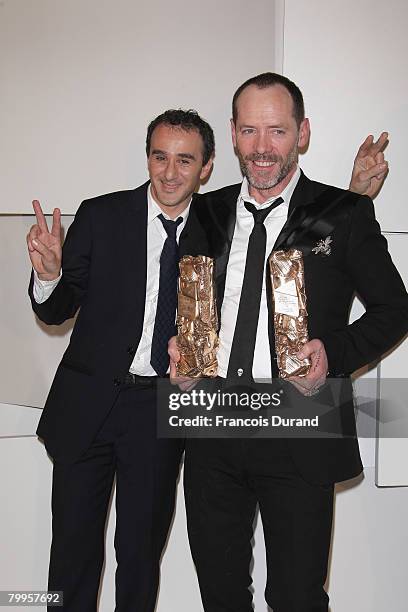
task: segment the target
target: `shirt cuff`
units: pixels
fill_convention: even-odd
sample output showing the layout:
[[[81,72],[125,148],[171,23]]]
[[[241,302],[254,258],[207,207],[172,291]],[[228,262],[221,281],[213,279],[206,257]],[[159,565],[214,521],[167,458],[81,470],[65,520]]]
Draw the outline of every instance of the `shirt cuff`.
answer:
[[[36,303],[40,304],[46,301],[50,296],[55,288],[58,284],[62,276],[62,271],[58,278],[53,280],[48,281],[39,279],[36,271],[34,269],[33,295]]]

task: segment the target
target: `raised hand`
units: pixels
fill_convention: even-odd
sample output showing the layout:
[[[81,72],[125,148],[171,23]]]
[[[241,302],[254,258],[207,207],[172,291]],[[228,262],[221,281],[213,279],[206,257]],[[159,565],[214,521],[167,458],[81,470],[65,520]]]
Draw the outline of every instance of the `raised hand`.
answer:
[[[388,172],[388,163],[384,158],[384,149],[388,142],[388,133],[383,131],[376,142],[371,134],[367,137],[360,147],[355,158],[353,168],[349,189],[354,192],[374,198],[378,193],[383,183]]]
[[[36,217],[37,223],[31,227],[26,239],[30,258],[33,267],[41,280],[53,280],[59,277],[61,268],[62,250],[61,227],[61,211],[57,208],[53,210],[53,221],[51,231],[49,231],[46,220],[38,200],[32,202]]]

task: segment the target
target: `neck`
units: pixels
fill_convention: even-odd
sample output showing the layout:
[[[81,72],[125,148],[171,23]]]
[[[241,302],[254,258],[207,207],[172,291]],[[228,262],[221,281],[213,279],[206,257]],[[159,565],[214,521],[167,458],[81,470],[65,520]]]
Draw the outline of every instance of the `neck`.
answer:
[[[177,204],[173,205],[166,205],[160,202],[157,198],[153,186],[150,192],[154,202],[158,205],[162,212],[169,216],[169,218],[174,220],[182,214],[186,209],[191,201],[191,197]]]
[[[173,206],[167,206],[160,203],[156,201],[156,202],[162,211],[164,213],[169,216],[169,218],[173,220],[179,217],[186,209],[188,207],[189,201],[184,202]]]

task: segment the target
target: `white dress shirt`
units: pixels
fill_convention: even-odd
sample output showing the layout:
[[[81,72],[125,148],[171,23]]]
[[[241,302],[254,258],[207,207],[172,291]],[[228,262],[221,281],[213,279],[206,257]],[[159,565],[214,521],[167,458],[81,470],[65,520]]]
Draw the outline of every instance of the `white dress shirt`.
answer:
[[[147,269],[145,305],[142,336],[133,361],[130,367],[130,372],[142,376],[153,376],[157,374],[150,363],[151,353],[151,348],[157,305],[159,286],[160,256],[167,234],[159,217],[161,213],[165,218],[170,219],[168,215],[164,213],[155,201],[151,192],[151,186],[149,186],[147,197],[148,212],[147,229]],[[41,303],[48,299],[61,277],[52,281],[41,281],[34,271],[34,282],[33,291],[35,302]],[[184,219],[177,228],[176,238],[178,243],[181,233],[187,221],[191,201],[185,210],[179,216]]]
[[[267,241],[265,259],[265,266],[277,238],[287,219],[289,204],[294,190],[300,177],[300,170],[298,166],[289,183],[281,193],[260,204],[249,194],[248,179],[244,179],[237,202],[235,228],[227,268],[224,297],[221,312],[221,326],[219,336],[218,365],[218,374],[222,377],[226,377],[237,318],[245,267],[249,237],[254,226],[254,218],[252,213],[245,208],[244,201],[252,203],[257,209],[266,208],[279,197],[283,197],[283,202],[269,213],[264,222],[267,235]],[[253,364],[253,379],[271,379],[271,362],[268,329],[268,312],[265,276],[264,274]]]

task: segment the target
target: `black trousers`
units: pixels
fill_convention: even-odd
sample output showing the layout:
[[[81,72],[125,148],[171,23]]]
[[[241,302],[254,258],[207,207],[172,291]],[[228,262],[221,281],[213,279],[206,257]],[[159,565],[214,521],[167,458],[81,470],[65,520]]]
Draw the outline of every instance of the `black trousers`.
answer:
[[[156,389],[129,387],[122,390],[107,419],[90,448],[81,459],[70,465],[54,463],[52,496],[53,530],[49,575],[49,590],[63,590],[64,600],[63,610],[70,612],[95,612],[104,555],[104,536],[107,513],[113,482],[116,474],[116,520],[115,547],[117,563],[116,578],[116,612],[153,612],[157,596],[160,558],[166,539],[174,508],[175,490],[184,443],[180,440],[156,439]]]
[[[326,579],[331,533],[333,498],[333,485],[322,486],[309,484],[301,478],[293,464],[285,439],[187,439],[184,478],[189,540],[198,575],[202,599],[205,612],[253,612],[252,595],[249,589],[252,582],[249,571],[252,554],[251,542],[255,512],[258,502],[262,521],[266,550],[267,570],[266,601],[274,612],[322,612],[328,610],[328,597],[323,588]]]

